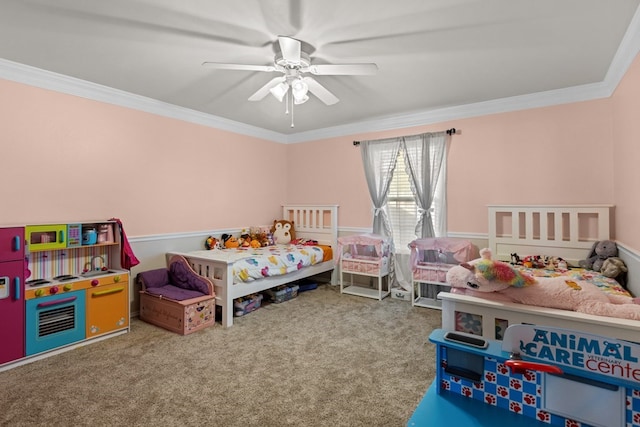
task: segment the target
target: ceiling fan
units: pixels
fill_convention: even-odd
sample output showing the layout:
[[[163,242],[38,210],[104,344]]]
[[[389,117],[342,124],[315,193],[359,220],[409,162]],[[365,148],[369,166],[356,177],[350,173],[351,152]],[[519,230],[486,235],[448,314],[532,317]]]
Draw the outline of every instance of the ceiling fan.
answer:
[[[287,105],[287,114],[289,104],[302,104],[309,99],[309,92],[314,95],[328,106],[339,102],[338,98],[313,78],[304,74],[321,75],[371,75],[376,74],[378,68],[375,63],[341,64],[312,64],[309,52],[303,49],[310,45],[291,37],[285,36],[279,36],[273,65],[254,65],[211,62],[203,62],[203,66],[218,69],[275,72],[283,73],[283,75],[273,78],[248,98],[249,101],[260,101],[270,93],[281,102],[286,99]]]

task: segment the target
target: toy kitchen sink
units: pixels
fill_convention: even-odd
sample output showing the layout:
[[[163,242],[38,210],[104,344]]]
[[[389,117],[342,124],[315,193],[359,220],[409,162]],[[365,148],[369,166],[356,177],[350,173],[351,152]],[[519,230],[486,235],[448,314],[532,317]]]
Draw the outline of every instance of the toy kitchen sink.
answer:
[[[436,345],[436,378],[408,422],[407,426],[511,426],[630,427],[640,427],[640,344],[564,329],[534,325],[511,325],[506,331],[502,342],[462,333],[434,330],[428,339]]]

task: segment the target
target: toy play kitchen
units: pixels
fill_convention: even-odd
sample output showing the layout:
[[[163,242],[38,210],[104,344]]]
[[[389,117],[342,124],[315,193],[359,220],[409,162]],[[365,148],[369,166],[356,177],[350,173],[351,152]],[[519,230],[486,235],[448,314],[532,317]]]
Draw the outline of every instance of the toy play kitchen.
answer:
[[[72,344],[85,343],[96,337],[116,336],[129,330],[129,272],[121,267],[121,236],[118,222],[99,221],[89,223],[27,225],[23,227],[0,228],[0,316],[4,321],[0,326],[0,371],[34,358],[60,351]]]
[[[527,324],[508,326],[502,342],[485,339],[479,336],[439,329],[432,332],[429,339],[436,344],[436,378],[409,421],[408,426],[510,426],[633,427],[640,427],[640,344],[566,329]]]

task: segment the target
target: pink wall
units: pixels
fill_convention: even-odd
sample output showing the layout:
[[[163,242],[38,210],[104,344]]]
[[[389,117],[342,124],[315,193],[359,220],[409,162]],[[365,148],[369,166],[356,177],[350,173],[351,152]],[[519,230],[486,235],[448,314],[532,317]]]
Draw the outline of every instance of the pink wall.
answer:
[[[445,130],[452,127],[462,130],[462,134],[453,136],[448,158],[448,229],[460,233],[488,233],[486,206],[490,204],[561,204],[614,203],[612,166],[613,159],[611,101],[601,100],[588,102],[472,118],[422,127],[322,140],[292,146],[289,150],[290,173],[288,193],[295,200],[310,202],[317,198],[340,205],[340,226],[345,227],[369,227],[371,223],[371,205],[365,180],[359,150],[352,145],[352,141],[415,134],[423,132]],[[332,171],[326,179],[330,184],[325,189],[312,191],[297,184],[292,177],[304,169],[305,164],[332,164]],[[594,176],[593,164],[608,172]]]
[[[122,219],[128,234],[132,236],[229,228],[268,223],[279,213],[279,205],[287,201],[282,183],[286,181],[286,145],[235,134],[202,126],[7,81],[0,80],[0,115],[3,119],[0,134],[2,182],[0,196],[3,204],[0,216],[0,225],[48,222],[88,221],[118,217]]]
[[[635,130],[640,114],[640,57],[637,57],[611,98],[479,117],[425,126],[315,141],[291,147],[288,152],[290,166],[288,194],[295,200],[310,202],[316,197],[340,205],[340,226],[345,227],[369,227],[371,223],[371,209],[358,148],[353,147],[352,140],[374,139],[443,130],[454,127],[463,131],[453,138],[448,158],[449,231],[460,233],[488,233],[486,205],[494,204],[615,204],[615,238],[630,249],[640,252],[640,228],[637,223],[640,213],[640,201],[637,186],[640,181],[640,148]],[[326,179],[330,185],[320,190],[311,191],[299,185],[292,178],[310,158],[313,164],[332,164],[332,172]]]
[[[604,203],[616,205],[616,237],[629,247],[640,251],[640,229],[635,225],[640,209],[635,183],[640,182],[638,146],[634,130],[640,108],[640,65],[637,59],[611,98],[465,119],[406,129],[361,134],[297,144],[285,145],[15,83],[0,80],[0,113],[4,119],[0,139],[3,177],[0,196],[4,203],[0,219],[2,225],[47,222],[85,221],[120,216],[130,236],[233,228],[272,222],[282,203],[328,203],[340,205],[340,227],[370,227],[371,207],[363,174],[359,148],[353,147],[352,141],[458,128],[463,134],[454,136],[449,154],[449,230],[455,233],[487,233],[486,205],[499,203],[568,204]],[[323,172],[322,184],[312,185],[296,177],[314,170]]]
[[[639,122],[640,114],[640,55],[629,69],[612,97],[613,111],[613,142],[612,146],[613,160],[611,167],[614,183],[614,199],[616,206],[616,216],[617,240],[626,245],[634,248],[640,253],[640,227],[638,223],[640,216],[640,192],[638,188],[640,181],[640,144],[636,128]]]

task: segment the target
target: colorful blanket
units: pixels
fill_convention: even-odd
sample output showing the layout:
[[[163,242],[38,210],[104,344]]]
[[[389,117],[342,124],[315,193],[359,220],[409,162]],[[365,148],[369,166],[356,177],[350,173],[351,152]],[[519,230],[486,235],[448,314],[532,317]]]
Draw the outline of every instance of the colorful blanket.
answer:
[[[551,277],[566,276],[574,281],[585,281],[593,283],[606,293],[631,296],[631,294],[620,284],[614,278],[609,278],[597,272],[590,270],[581,268],[561,269],[528,268],[523,266],[513,266],[516,268],[525,273],[535,277]]]
[[[266,277],[282,275],[296,271],[305,267],[317,264],[323,262],[323,249],[317,246],[299,245],[290,245],[277,245],[258,248],[248,248],[226,249],[223,251],[229,254],[229,258],[237,257],[233,264],[232,270],[234,279],[234,283],[241,282],[247,282]]]

